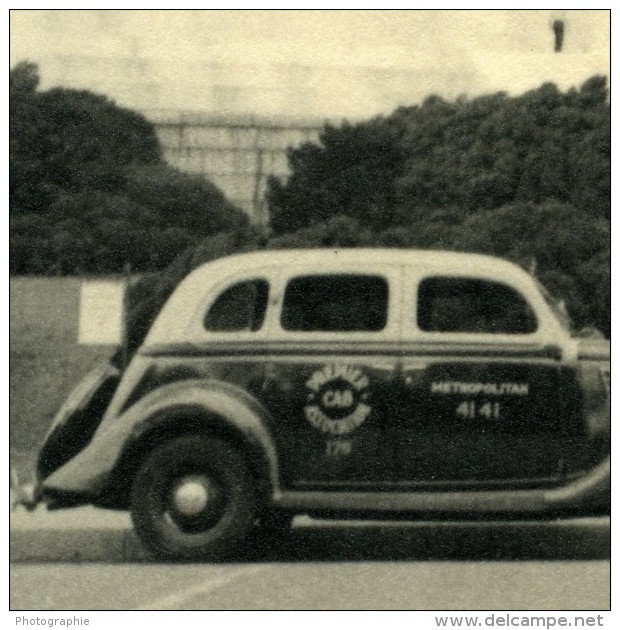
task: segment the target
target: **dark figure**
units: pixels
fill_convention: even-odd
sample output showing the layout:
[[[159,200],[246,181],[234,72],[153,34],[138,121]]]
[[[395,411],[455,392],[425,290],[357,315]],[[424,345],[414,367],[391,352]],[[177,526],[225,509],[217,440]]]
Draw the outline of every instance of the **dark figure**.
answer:
[[[563,44],[565,25],[563,20],[554,20],[552,27],[554,32],[555,37],[555,41],[554,52],[561,52]]]

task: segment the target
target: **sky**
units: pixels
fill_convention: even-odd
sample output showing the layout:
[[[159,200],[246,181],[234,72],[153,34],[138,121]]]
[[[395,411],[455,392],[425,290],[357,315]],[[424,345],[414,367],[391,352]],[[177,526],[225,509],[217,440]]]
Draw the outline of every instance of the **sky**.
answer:
[[[422,102],[431,93],[450,98],[503,91],[516,95],[550,80],[563,89],[578,85],[594,74],[610,75],[610,18],[607,10],[311,10],[307,11],[221,10],[188,11],[120,10],[19,10],[11,12],[10,52],[12,65],[26,58],[39,64],[43,89],[56,85],[94,90],[105,94],[120,104],[142,110],[163,109],[275,116],[362,118],[378,114],[389,114],[395,107]],[[564,50],[554,53],[552,23],[559,18],[565,22]]]

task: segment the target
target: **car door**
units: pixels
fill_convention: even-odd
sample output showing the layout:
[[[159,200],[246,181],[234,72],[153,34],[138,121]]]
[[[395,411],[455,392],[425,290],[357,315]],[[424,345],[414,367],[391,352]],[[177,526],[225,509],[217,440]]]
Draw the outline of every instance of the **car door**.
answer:
[[[258,395],[274,419],[273,432],[276,440],[283,486],[305,488],[312,486],[373,486],[393,477],[392,452],[385,440],[386,417],[393,409],[391,403],[396,380],[398,321],[399,305],[394,296],[400,296],[400,269],[395,266],[378,266],[360,273],[358,266],[348,267],[289,270],[277,297],[277,319],[272,330],[274,341],[265,360],[271,375]]]
[[[426,274],[412,280],[409,287],[409,319],[403,318],[404,336],[400,392],[403,403],[393,439],[399,479],[417,484],[446,485],[453,487],[495,483],[521,485],[551,482],[562,476],[566,463],[567,452],[580,426],[575,371],[562,363],[562,349],[547,342],[540,317],[519,290],[502,281],[451,274]]]

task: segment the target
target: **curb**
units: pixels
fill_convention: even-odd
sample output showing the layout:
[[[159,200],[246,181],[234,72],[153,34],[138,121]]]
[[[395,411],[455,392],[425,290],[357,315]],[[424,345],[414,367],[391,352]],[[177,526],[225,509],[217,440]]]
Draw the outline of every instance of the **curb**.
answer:
[[[9,559],[11,563],[64,562],[101,562],[112,563],[145,561],[147,557],[132,529],[128,515],[94,508],[79,508],[57,511],[48,511],[43,507],[30,512],[18,506],[10,515],[10,544]]]
[[[92,530],[86,531],[77,529],[63,532],[55,530],[42,530],[38,532],[11,532],[9,559],[11,563],[96,562],[114,563],[131,562],[142,562],[148,559],[131,531]]]

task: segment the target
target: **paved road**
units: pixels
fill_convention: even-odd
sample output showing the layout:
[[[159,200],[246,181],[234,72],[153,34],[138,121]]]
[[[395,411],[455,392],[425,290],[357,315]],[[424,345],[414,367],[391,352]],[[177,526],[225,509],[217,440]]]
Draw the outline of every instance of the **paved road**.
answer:
[[[610,607],[609,520],[597,520],[584,524],[470,524],[452,525],[430,524],[383,525],[307,524],[297,525],[281,545],[225,564],[164,565],[155,563],[129,564],[23,564],[11,566],[11,609],[51,609],[419,609],[517,610],[564,609],[604,610]]]

